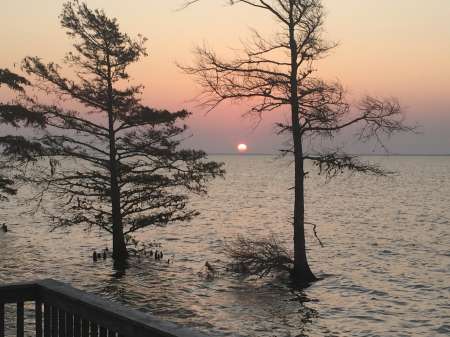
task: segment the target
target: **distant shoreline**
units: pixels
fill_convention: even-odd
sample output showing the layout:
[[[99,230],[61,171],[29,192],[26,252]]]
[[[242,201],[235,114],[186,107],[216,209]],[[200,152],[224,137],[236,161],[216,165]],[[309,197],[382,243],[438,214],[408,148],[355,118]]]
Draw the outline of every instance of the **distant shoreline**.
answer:
[[[449,157],[450,155],[450,154],[348,154],[351,155],[365,157]],[[237,156],[277,156],[280,154],[278,153],[238,153],[232,152],[230,153],[206,153],[209,155],[216,155]]]

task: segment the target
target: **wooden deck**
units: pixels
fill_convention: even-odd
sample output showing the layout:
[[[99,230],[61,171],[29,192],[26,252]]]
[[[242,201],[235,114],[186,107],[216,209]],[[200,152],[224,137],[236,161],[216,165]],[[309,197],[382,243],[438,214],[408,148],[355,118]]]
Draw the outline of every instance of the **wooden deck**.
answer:
[[[76,289],[68,285],[51,279],[40,281],[6,285],[0,285],[0,337],[5,337],[5,304],[16,303],[16,337],[24,337],[25,302],[34,302],[35,306],[34,314],[35,336],[40,337],[207,337],[202,334],[156,318],[138,311],[129,309],[123,306],[103,299],[97,296]]]

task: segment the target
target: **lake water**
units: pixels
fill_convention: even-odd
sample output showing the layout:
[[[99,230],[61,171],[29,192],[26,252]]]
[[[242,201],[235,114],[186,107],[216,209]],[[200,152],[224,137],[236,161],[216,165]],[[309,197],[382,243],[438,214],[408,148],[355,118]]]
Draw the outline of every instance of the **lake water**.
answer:
[[[218,267],[228,260],[223,253],[223,244],[240,234],[257,237],[276,232],[286,244],[291,244],[292,190],[292,168],[286,160],[277,160],[270,156],[211,156],[215,160],[226,162],[227,176],[211,184],[209,197],[195,198],[191,204],[203,213],[191,222],[150,230],[139,237],[161,242],[166,257],[174,256],[174,264],[149,260],[133,260],[125,275],[115,275],[110,259],[94,263],[91,258],[93,249],[108,245],[108,238],[94,231],[88,233],[76,228],[66,231],[50,232],[44,220],[25,213],[26,208],[14,200],[0,205],[0,218],[9,224],[10,233],[0,233],[0,283],[51,277],[177,323],[197,328],[212,336],[278,336],[450,336],[450,157],[372,157],[366,158],[398,172],[397,177],[379,178],[355,175],[341,177],[328,183],[311,172],[307,181],[307,219],[318,225],[318,233],[324,245],[322,249],[312,235],[312,228],[307,228],[310,265],[314,272],[323,279],[302,292],[291,290],[282,276],[251,280],[224,272],[212,280],[199,275],[206,261]]]

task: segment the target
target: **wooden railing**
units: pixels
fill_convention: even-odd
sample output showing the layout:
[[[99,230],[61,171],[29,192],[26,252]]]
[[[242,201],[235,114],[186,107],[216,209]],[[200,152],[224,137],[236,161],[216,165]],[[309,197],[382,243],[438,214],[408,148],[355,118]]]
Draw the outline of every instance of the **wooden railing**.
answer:
[[[207,337],[200,333],[180,327],[174,324],[160,320],[150,315],[139,312],[76,289],[68,285],[54,280],[49,279],[33,282],[0,286],[0,337],[5,337],[5,304],[16,303],[16,337],[24,337],[24,317],[29,313],[24,310],[30,306],[25,306],[25,302],[34,302],[34,310],[30,310],[34,315],[34,329],[36,337]]]

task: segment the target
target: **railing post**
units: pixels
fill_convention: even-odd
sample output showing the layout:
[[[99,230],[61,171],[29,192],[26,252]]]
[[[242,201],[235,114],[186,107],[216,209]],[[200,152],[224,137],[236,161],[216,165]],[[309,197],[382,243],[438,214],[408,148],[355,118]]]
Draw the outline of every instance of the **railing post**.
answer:
[[[82,321],[82,335],[80,336],[85,337],[89,337],[89,321],[84,319]]]
[[[17,321],[16,325],[17,333],[17,337],[24,337],[24,303],[23,301],[19,301],[18,303],[17,301],[17,312],[16,321]]]
[[[51,312],[51,337],[58,337],[58,308],[52,305]]]
[[[108,337],[108,332],[106,328],[102,327],[100,327],[100,332],[99,336],[102,337]]]
[[[75,314],[74,317],[74,329],[73,336],[76,337],[81,337],[81,319],[79,315]]]
[[[4,305],[5,304],[0,302],[0,337],[5,337],[5,318]]]
[[[98,327],[97,323],[96,323],[92,321],[91,324],[91,337],[98,337]]]
[[[66,320],[65,311],[61,309],[59,309],[59,337],[66,337]]]
[[[49,304],[45,303],[44,304],[44,337],[51,337],[51,309]]]
[[[72,313],[68,312],[66,312],[66,337],[73,337],[74,329],[74,316]]]
[[[43,333],[42,326],[42,302],[38,300],[36,300],[35,303],[35,324],[36,330],[35,328],[36,333],[36,337],[42,337],[42,331]]]

